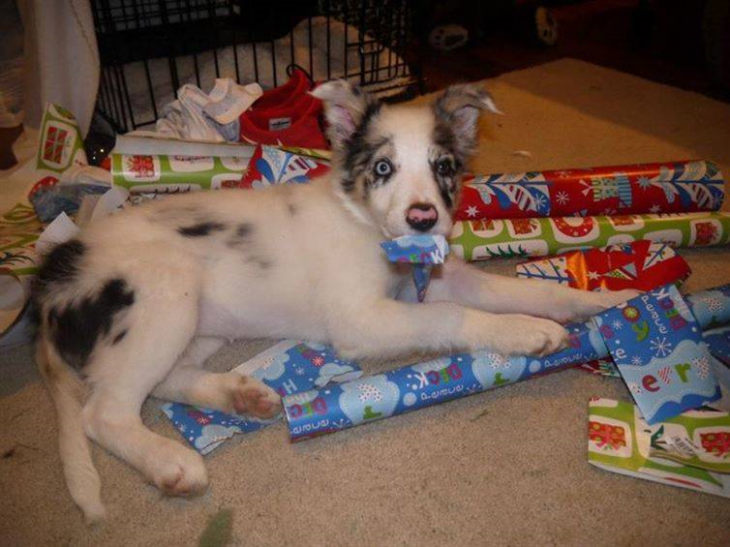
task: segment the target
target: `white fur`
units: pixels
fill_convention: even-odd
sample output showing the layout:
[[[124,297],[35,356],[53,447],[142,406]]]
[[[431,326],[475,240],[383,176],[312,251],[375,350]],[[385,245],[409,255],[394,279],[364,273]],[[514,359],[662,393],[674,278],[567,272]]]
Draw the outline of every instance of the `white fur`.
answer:
[[[490,349],[505,354],[546,354],[564,347],[568,333],[556,321],[582,319],[626,299],[634,293],[600,294],[491,275],[451,257],[434,277],[425,303],[402,302],[393,298],[400,292],[412,292],[408,273],[386,262],[378,243],[385,238],[413,232],[404,221],[404,212],[413,201],[435,204],[440,218],[432,233],[449,234],[452,224],[427,165],[434,117],[422,107],[389,107],[379,115],[372,130],[393,136],[391,158],[398,170],[390,183],[373,190],[367,203],[351,200],[340,187],[341,170],[309,184],[247,192],[234,190],[176,196],[93,223],[79,237],[87,249],[82,263],[83,271],[73,288],[50,293],[43,305],[62,305],[98,290],[106,279],[123,278],[135,292],[135,303],[115,321],[114,332],[129,330],[120,344],[100,340],[85,370],[91,391],[81,414],[68,397],[68,367],[57,359],[50,359],[51,385],[61,424],[61,442],[71,496],[91,520],[104,514],[99,497],[98,477],[82,439],[81,424],[91,438],[139,470],[151,482],[172,495],[198,494],[207,487],[207,473],[201,456],[179,443],[145,429],[139,417],[140,406],[149,394],[226,411],[255,409],[260,413],[279,411],[278,396],[264,385],[231,373],[215,374],[200,369],[207,356],[215,352],[226,339],[265,337],[304,339],[331,344],[345,358],[382,357],[414,352]],[[186,219],[180,212],[193,210],[227,227],[206,237],[181,237],[175,229]],[[243,248],[232,248],[227,244],[236,225],[247,223],[251,231]],[[41,348],[50,347],[48,327],[41,334]]]

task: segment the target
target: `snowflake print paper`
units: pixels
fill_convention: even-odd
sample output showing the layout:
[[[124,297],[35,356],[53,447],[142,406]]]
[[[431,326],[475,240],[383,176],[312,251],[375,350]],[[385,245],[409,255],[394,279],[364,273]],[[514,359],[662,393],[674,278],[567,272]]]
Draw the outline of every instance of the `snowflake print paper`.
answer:
[[[656,357],[665,357],[671,353],[672,343],[666,339],[666,337],[661,338],[657,338],[651,341],[651,348],[655,353]]]

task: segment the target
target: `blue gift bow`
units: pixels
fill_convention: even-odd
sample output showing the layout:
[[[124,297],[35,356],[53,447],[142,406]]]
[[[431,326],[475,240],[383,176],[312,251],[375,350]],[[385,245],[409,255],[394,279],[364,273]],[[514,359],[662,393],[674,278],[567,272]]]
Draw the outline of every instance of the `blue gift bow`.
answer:
[[[418,302],[423,302],[430,280],[433,265],[443,264],[449,252],[449,245],[444,236],[436,235],[406,235],[379,244],[384,250],[389,261],[395,263],[407,263],[412,265],[412,277],[417,290]]]

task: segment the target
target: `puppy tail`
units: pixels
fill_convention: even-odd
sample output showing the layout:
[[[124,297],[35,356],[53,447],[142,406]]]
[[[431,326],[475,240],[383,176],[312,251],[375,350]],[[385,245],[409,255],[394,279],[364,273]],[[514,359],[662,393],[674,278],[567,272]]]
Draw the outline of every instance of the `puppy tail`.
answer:
[[[37,364],[46,384],[56,408],[59,433],[59,450],[67,486],[72,498],[82,511],[88,524],[104,520],[106,513],[100,497],[101,488],[100,478],[92,460],[90,446],[84,429],[82,417],[82,400],[85,388],[82,381],[76,374],[60,357],[50,343],[41,335],[38,340],[36,355]]]

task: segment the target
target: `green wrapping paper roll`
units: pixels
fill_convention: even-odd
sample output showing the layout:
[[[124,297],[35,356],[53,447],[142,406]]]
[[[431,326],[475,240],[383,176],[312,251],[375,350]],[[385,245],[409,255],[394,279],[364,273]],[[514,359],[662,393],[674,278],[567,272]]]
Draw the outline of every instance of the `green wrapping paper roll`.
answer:
[[[656,214],[617,216],[571,217],[470,221],[456,222],[449,241],[452,251],[469,262],[497,257],[549,256],[572,250],[600,247],[645,239],[667,243],[675,247],[721,246],[730,243],[730,212],[699,212],[698,213]]]
[[[124,187],[134,192],[174,193],[195,190],[212,190],[237,186],[246,171],[250,158],[250,154],[247,147],[242,147],[240,156],[226,156],[220,157],[204,156],[162,155],[132,155],[115,153],[111,155],[111,168],[114,185]]]

